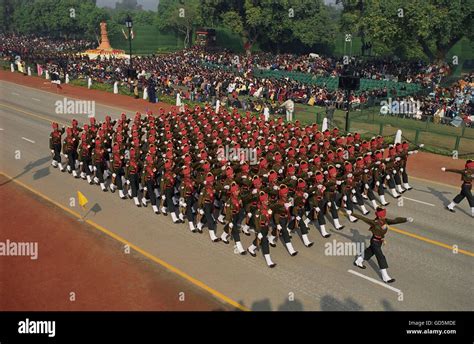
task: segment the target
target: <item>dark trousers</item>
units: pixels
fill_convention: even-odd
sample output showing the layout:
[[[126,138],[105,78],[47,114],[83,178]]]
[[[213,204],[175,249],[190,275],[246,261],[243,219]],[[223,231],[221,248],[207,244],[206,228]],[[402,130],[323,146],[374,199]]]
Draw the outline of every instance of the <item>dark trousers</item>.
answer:
[[[153,180],[147,179],[145,182],[147,189],[148,198],[149,198],[152,205],[155,206],[157,205],[156,198],[155,189],[155,185]]]
[[[185,198],[186,206],[185,212],[187,220],[190,222],[193,222],[194,220],[194,216],[193,209],[194,199],[193,195],[190,195]]]
[[[408,183],[408,175],[406,171],[406,169],[405,167],[402,173],[402,177],[403,183]]]
[[[280,224],[282,228],[281,230],[281,234],[285,243],[285,244],[290,242],[291,240],[290,236],[287,229],[288,223],[288,219],[286,218],[280,218]]]
[[[164,193],[166,198],[165,201],[166,207],[168,212],[175,212],[175,206],[173,201],[174,191],[174,185],[173,187],[165,188]]]
[[[270,252],[268,238],[267,239],[268,231],[268,226],[263,226],[265,227],[261,227],[260,232],[263,236],[263,237],[260,241],[260,245],[262,249],[262,253],[265,254],[269,254]],[[253,242],[253,245],[258,246],[258,240],[256,237]]]
[[[118,190],[123,190],[122,176],[124,175],[124,171],[122,167],[116,169],[115,173],[116,175],[115,179],[114,177],[113,183],[117,186]]]
[[[96,166],[96,171],[95,175],[99,180],[100,183],[104,183],[104,176],[103,178],[104,172],[104,163],[100,162],[101,163],[96,163],[95,168]]]
[[[60,156],[61,148],[61,144],[53,144],[53,148],[54,152],[53,160],[58,161],[56,162],[61,163],[61,154]]]
[[[139,178],[138,174],[130,174],[129,177],[130,185],[132,192],[132,197],[136,197],[138,196]]]
[[[76,160],[76,155],[74,151],[70,151],[72,152],[67,153],[68,161],[68,166],[70,167],[71,171],[74,171],[76,168],[76,164],[75,166]]]
[[[458,204],[466,197],[470,206],[470,207],[474,207],[474,201],[471,190],[472,188],[472,184],[467,183],[463,183],[460,193],[452,200],[457,204]]]
[[[365,249],[363,258],[365,259],[363,260],[368,260],[374,255],[375,255],[380,269],[384,269],[388,268],[387,260],[382,251],[382,241],[376,240],[375,238],[371,238],[369,247]]]
[[[91,175],[92,173],[89,167],[90,164],[91,166],[91,158],[89,157],[83,157],[82,159],[82,163],[81,172],[83,172],[87,175]]]
[[[211,203],[205,203],[204,206],[204,217],[209,230],[211,230],[215,231],[216,229],[216,222],[212,214],[213,214],[213,204]]]

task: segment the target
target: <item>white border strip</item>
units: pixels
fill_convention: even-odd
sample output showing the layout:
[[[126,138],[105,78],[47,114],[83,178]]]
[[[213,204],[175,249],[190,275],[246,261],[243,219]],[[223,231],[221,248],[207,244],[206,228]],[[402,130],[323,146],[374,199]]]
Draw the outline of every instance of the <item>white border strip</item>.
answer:
[[[386,283],[380,281],[364,275],[358,272],[349,269],[348,272],[355,275],[363,278],[374,283],[384,287],[393,291],[397,293],[397,294],[401,294],[402,293],[401,290],[398,289],[386,284]]]

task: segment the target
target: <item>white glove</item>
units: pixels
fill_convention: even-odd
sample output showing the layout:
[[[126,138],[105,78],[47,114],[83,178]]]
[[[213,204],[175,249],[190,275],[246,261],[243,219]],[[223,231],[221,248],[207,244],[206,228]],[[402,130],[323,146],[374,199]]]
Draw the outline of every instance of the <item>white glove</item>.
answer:
[[[320,208],[318,207],[315,208],[316,212],[320,212]]]
[[[282,174],[280,173],[283,173],[283,169],[279,169],[278,172],[278,173]]]
[[[347,201],[347,196],[343,196],[342,200],[343,199],[345,201]]]
[[[248,212],[247,215],[248,218],[251,218],[252,217],[252,213],[250,212]]]
[[[285,208],[288,209],[291,205],[291,203],[287,202],[288,203],[284,203]]]
[[[278,230],[282,230],[282,226],[279,224],[278,223],[277,228]]]
[[[227,190],[231,188],[230,187],[229,185],[225,185],[224,188],[225,189]]]
[[[377,165],[381,165],[379,164],[382,162],[378,161],[374,163]]]
[[[224,171],[226,168],[225,164],[224,166],[220,167],[222,168],[220,169]]]
[[[369,190],[367,189],[369,189],[369,185],[367,184],[364,185],[365,189]]]
[[[307,173],[310,178],[313,174],[314,173],[310,171]]]
[[[51,151],[51,153],[53,153],[54,155],[55,152],[53,148]]]
[[[145,186],[143,189],[144,193],[145,192],[147,191],[147,187]]]
[[[296,216],[296,220],[299,221],[301,220],[301,217],[300,216]]]
[[[380,182],[378,180],[376,183],[376,186],[380,186]]]
[[[263,236],[260,232],[257,236],[260,241],[263,237]]]
[[[309,196],[308,193],[304,193],[303,196],[306,200]]]
[[[258,190],[257,189],[253,189],[252,192],[252,194],[257,194]]]
[[[352,194],[356,194],[356,190],[354,189],[352,189]]]
[[[161,196],[162,200],[165,200],[167,198],[165,197],[167,196],[163,195]]]
[[[364,173],[368,173],[370,171],[368,169],[364,169]]]
[[[339,169],[341,166],[340,164],[336,164],[335,167]]]
[[[269,211],[267,211],[269,215],[270,215],[274,212],[270,209],[267,210]]]
[[[400,172],[403,173],[404,172],[404,168],[400,168]]]
[[[399,161],[402,159],[399,157],[397,157],[396,156],[395,161]]]
[[[293,175],[294,176],[291,176],[292,181],[293,180],[297,180],[297,177]]]
[[[126,180],[126,184],[129,185],[130,185],[130,180]]]
[[[318,189],[322,189],[324,186],[322,184],[318,184],[317,187]]]
[[[412,222],[414,221],[413,217],[409,217],[408,216],[407,221],[411,223]]]
[[[391,178],[390,175],[387,175],[386,178],[388,180],[392,179]]]
[[[336,182],[337,185],[341,185],[342,183],[342,181],[338,180]]]
[[[279,187],[276,185],[274,185],[273,188],[275,190],[279,190]]]
[[[394,170],[391,172],[395,175],[397,172],[398,171]]]
[[[234,226],[232,222],[229,223],[229,227],[231,230]]]
[[[204,215],[204,210],[203,209],[199,209],[198,211],[200,215]]]
[[[347,174],[348,179],[349,178],[352,178],[354,176],[352,175],[354,174],[351,173]]]
[[[444,172],[447,170],[445,169],[447,168],[443,167],[440,169]]]

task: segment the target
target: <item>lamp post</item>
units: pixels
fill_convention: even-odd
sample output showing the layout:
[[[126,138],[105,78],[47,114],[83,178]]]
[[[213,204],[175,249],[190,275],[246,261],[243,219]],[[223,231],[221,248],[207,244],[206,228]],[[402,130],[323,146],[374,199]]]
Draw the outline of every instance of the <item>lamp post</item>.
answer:
[[[129,50],[129,54],[130,58],[129,63],[129,76],[132,78],[133,65],[132,60],[132,44],[131,39],[132,41],[131,34],[133,26],[133,22],[129,14],[127,17],[125,21],[125,24],[128,29]]]

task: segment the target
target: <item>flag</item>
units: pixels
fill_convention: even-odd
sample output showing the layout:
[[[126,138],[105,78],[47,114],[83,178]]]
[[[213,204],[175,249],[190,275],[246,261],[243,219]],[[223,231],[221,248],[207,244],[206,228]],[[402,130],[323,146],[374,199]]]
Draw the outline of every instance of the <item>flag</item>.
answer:
[[[79,191],[77,191],[79,203],[81,207],[83,207],[88,203],[88,199]]]
[[[123,28],[122,27],[122,32],[126,40],[128,40],[128,37]]]
[[[40,64],[37,64],[37,72],[38,76],[42,76],[43,72],[43,70]]]
[[[134,35],[133,28],[131,30],[130,36],[132,40],[134,39]]]

